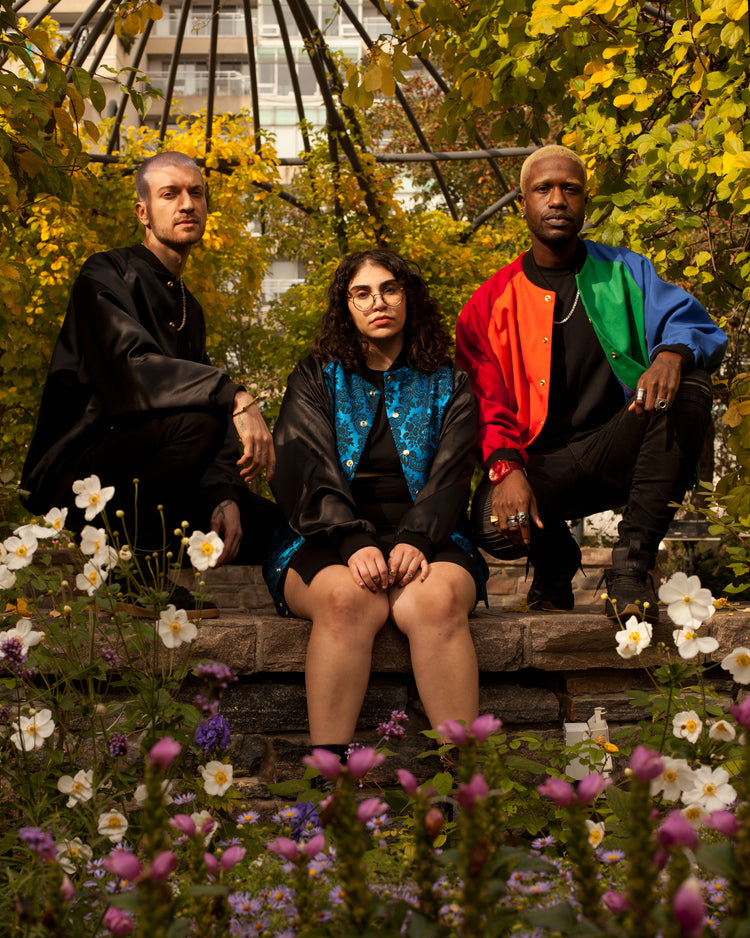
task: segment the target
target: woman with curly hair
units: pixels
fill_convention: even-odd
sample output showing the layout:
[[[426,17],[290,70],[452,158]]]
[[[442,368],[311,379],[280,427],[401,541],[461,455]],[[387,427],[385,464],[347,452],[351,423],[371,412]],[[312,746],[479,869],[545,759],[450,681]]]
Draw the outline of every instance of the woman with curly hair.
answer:
[[[467,617],[480,597],[485,598],[486,566],[464,531],[462,520],[474,464],[477,433],[475,400],[465,374],[450,363],[450,338],[422,277],[393,251],[374,248],[343,259],[328,290],[328,307],[310,353],[291,374],[274,434],[278,466],[271,487],[291,526],[266,565],[266,578],[280,612],[313,621],[305,668],[311,744],[343,754],[351,741],[368,684],[374,638],[389,618],[408,637],[417,689],[432,727],[447,719],[473,721],[478,709],[478,668]]]

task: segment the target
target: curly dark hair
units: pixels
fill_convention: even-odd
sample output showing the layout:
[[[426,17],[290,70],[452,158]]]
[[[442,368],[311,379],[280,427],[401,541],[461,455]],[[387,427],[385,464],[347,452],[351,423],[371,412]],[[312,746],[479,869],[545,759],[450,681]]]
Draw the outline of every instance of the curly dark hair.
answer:
[[[409,366],[424,372],[431,372],[450,362],[451,339],[444,323],[439,305],[430,295],[423,277],[400,256],[392,250],[377,248],[354,253],[344,258],[338,266],[328,290],[328,305],[323,317],[320,329],[313,341],[310,354],[326,362],[337,359],[350,371],[361,373],[366,367],[367,341],[355,328],[348,306],[348,285],[365,264],[384,266],[405,289],[407,315],[404,330],[404,345]]]

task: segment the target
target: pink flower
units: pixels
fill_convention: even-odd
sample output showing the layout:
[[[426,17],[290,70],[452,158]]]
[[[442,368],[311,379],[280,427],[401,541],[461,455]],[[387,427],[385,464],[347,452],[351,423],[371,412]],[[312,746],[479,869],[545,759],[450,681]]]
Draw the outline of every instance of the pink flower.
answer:
[[[350,775],[355,778],[360,778],[366,775],[370,771],[385,761],[385,755],[378,753],[371,747],[365,747],[354,751],[348,756],[347,764],[347,768]]]
[[[540,794],[551,799],[559,807],[566,807],[573,803],[576,799],[576,793],[572,785],[564,779],[554,777],[550,777],[543,783],[536,787]]]
[[[304,756],[302,760],[304,764],[312,768],[317,769],[320,775],[325,778],[334,779],[338,777],[342,770],[342,766],[338,756],[329,750],[321,748],[314,748],[311,756]]]
[[[433,807],[426,812],[424,820],[424,825],[427,835],[434,840],[438,836],[444,825],[444,817],[442,813],[437,807]]]
[[[308,857],[312,858],[323,851],[325,847],[325,835],[321,833],[314,836],[303,845],[302,849]]]
[[[614,914],[618,914],[627,910],[628,906],[627,900],[625,896],[613,890],[609,890],[602,895],[602,902],[608,910]]]
[[[182,749],[182,745],[170,737],[164,737],[153,745],[149,753],[150,761],[158,766],[162,769],[168,768],[180,753]]]
[[[201,823],[200,831],[204,836],[209,834],[217,827],[217,823],[215,819],[208,817]]]
[[[666,848],[677,845],[693,849],[697,847],[699,839],[696,831],[680,810],[673,810],[668,815],[657,830],[657,838],[659,843]]]
[[[75,895],[75,890],[71,881],[67,875],[63,875],[61,886],[61,891],[64,901],[68,903],[72,902]]]
[[[699,882],[694,876],[689,876],[677,890],[672,901],[672,907],[675,919],[681,930],[681,934],[687,938],[698,938],[703,932],[705,921],[705,906]]]
[[[377,797],[373,797],[365,800],[358,805],[357,810],[357,817],[360,823],[365,823],[373,818],[383,814],[387,809],[387,805]]]
[[[142,865],[135,855],[123,849],[119,849],[111,852],[103,861],[103,867],[121,879],[131,882],[136,880],[142,874]]]
[[[437,731],[450,742],[456,745],[460,746],[465,744],[467,740],[467,732],[465,726],[457,721],[448,719],[437,727]]]
[[[180,813],[171,818],[168,823],[183,834],[191,838],[195,834],[196,828],[195,823],[190,816]]]
[[[491,714],[483,714],[474,720],[471,725],[470,732],[478,742],[483,742],[491,735],[502,727],[502,721],[496,718]]]
[[[207,870],[209,874],[214,874],[217,872],[219,865],[218,861],[214,854],[205,851],[204,856],[204,862],[206,866]]]
[[[170,849],[159,853],[155,858],[152,864],[150,874],[151,879],[158,881],[162,881],[167,879],[175,869],[177,865],[177,859],[175,854]]]
[[[738,828],[737,818],[730,811],[722,810],[716,810],[704,821],[705,825],[710,828],[715,829],[728,838],[734,837]]]
[[[135,924],[129,915],[121,910],[114,907],[109,907],[106,912],[103,918],[103,924],[107,928],[116,936],[122,936],[130,934],[134,930]]]
[[[598,773],[593,773],[588,776],[579,782],[577,790],[577,797],[580,802],[586,804],[593,802],[597,796],[611,784],[611,779],[606,779]]]
[[[227,871],[243,860],[247,852],[245,848],[241,846],[235,845],[227,848],[221,855],[221,868]]]
[[[286,837],[279,837],[266,845],[267,849],[278,854],[288,860],[295,860],[298,855],[298,847],[294,840]]]
[[[739,724],[746,729],[750,729],[750,696],[747,696],[739,705],[730,705],[729,711]]]
[[[455,797],[459,805],[463,810],[468,811],[473,809],[477,801],[486,798],[488,791],[488,786],[483,776],[479,773],[474,776],[470,782],[459,785]]]
[[[409,795],[413,795],[417,792],[418,784],[416,777],[409,771],[400,767],[397,771],[397,777],[404,791]]]
[[[639,744],[633,752],[631,756],[630,767],[638,779],[645,782],[649,782],[654,779],[663,774],[665,768],[663,760],[660,753],[656,750],[651,749]]]

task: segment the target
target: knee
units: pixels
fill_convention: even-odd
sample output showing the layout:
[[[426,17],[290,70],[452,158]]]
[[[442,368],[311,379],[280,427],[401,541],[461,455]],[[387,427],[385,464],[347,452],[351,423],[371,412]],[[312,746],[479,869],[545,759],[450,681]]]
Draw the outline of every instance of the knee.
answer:
[[[417,633],[421,635],[428,634],[442,640],[448,640],[469,629],[468,616],[465,600],[461,592],[454,584],[447,582],[439,584],[427,581],[423,584],[413,584],[404,589],[404,594],[392,607],[392,618],[399,630],[409,637]],[[417,586],[421,587],[420,592],[414,591],[410,597],[407,592]]]
[[[347,636],[359,635],[374,637],[383,626],[388,618],[388,604],[385,595],[372,593],[368,590],[363,590],[352,583],[340,582],[331,585],[325,597],[321,600],[319,612],[313,619],[315,625],[321,627],[331,634],[339,634]]]

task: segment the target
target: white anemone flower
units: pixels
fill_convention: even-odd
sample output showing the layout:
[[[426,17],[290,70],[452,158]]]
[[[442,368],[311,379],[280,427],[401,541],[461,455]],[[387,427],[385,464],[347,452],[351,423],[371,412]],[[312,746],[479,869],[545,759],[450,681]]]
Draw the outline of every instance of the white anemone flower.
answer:
[[[702,730],[703,725],[698,714],[693,710],[688,711],[682,711],[676,714],[673,719],[673,732],[676,737],[687,739],[690,743],[695,743],[699,737]]]
[[[696,802],[683,808],[681,812],[693,827],[697,829],[702,825],[709,814],[700,802]]]
[[[696,576],[688,576],[683,572],[676,572],[659,589],[659,599],[667,605],[667,613],[674,623],[682,628],[689,627],[694,628],[711,617],[715,613],[714,600],[709,590],[701,587],[700,579]]]
[[[61,534],[64,528],[68,512],[68,508],[52,508],[43,518],[47,525],[35,524],[29,524],[23,525],[15,529],[13,533],[21,537],[25,532],[29,532],[39,540],[55,537]]]
[[[76,872],[76,867],[88,862],[92,858],[93,852],[91,847],[83,843],[78,836],[70,840],[61,840],[56,845],[56,851],[58,863],[65,873],[72,874]]]
[[[206,534],[200,531],[195,531],[188,540],[188,556],[193,567],[201,572],[215,566],[223,550],[223,542],[216,532],[211,531]]]
[[[745,684],[750,683],[750,649],[743,647],[736,648],[721,661],[721,667],[730,672],[735,682]]]
[[[708,636],[699,636],[694,626],[689,626],[684,628],[673,631],[673,640],[680,656],[685,659],[689,659],[694,657],[699,653],[709,653],[715,651],[719,644],[715,638]]]
[[[16,580],[16,574],[12,571],[4,564],[0,564],[0,589],[4,590],[12,588],[15,584]]]
[[[736,738],[736,731],[734,726],[723,719],[720,719],[711,725],[709,732],[709,737],[718,741],[731,742]]]
[[[588,832],[588,837],[590,845],[595,848],[601,844],[605,834],[605,827],[604,822],[594,822],[588,819],[584,821]]]
[[[213,795],[222,796],[232,784],[233,776],[233,768],[231,764],[226,764],[216,761],[212,761],[199,768],[204,780],[204,788],[208,795]]]
[[[114,494],[115,490],[113,486],[102,487],[99,477],[94,474],[83,480],[76,480],[71,487],[76,496],[75,503],[78,508],[85,509],[84,516],[86,521],[90,521],[100,513]]]
[[[21,751],[28,751],[43,747],[46,739],[54,732],[55,726],[50,710],[45,708],[38,711],[32,711],[28,717],[21,716],[18,721],[12,723],[12,727],[15,731],[10,737],[11,742]]]
[[[617,645],[616,651],[622,657],[626,659],[640,654],[651,642],[652,634],[652,626],[644,621],[639,621],[635,616],[631,616],[625,624],[624,628],[615,634]]]
[[[218,824],[206,809],[199,812],[194,812],[189,816],[195,825],[197,831],[202,833],[204,846],[208,845],[218,829]],[[204,825],[208,826],[209,830],[203,830]],[[210,820],[211,824],[207,825]]]
[[[128,822],[126,817],[120,812],[116,810],[112,810],[99,815],[97,825],[98,832],[114,843],[118,843],[123,839],[128,827]]]
[[[164,804],[168,805],[172,803],[172,798],[173,780],[166,779],[161,781],[161,791],[163,798]],[[134,791],[134,800],[139,807],[144,805],[148,796],[147,784],[139,784]]]
[[[76,577],[76,587],[80,592],[85,592],[90,596],[104,583],[107,577],[108,573],[106,568],[100,567],[90,561],[84,565],[83,572]]]
[[[93,795],[93,770],[79,770],[74,777],[66,775],[59,778],[57,782],[57,787],[60,792],[68,795],[67,807],[71,808],[80,803],[90,800]]]
[[[44,515],[44,520],[54,531],[57,534],[61,533],[64,528],[68,513],[68,507],[64,508],[53,508]]]
[[[724,809],[736,800],[737,794],[734,788],[729,784],[729,773],[722,767],[712,769],[708,766],[702,766],[694,772],[694,788],[683,793],[682,800],[685,805],[699,804],[708,813]]]
[[[0,632],[0,644],[10,638],[15,638],[22,644],[24,653],[28,655],[29,649],[33,646],[37,645],[44,637],[45,633],[33,629],[31,620],[21,617],[11,629]],[[0,649],[0,660],[5,656]]]
[[[80,549],[82,553],[88,556],[94,556],[102,552],[107,542],[107,536],[104,528],[97,528],[92,525],[85,525],[81,531],[80,538]]]
[[[674,802],[680,799],[682,792],[693,787],[693,771],[686,759],[662,756],[664,767],[662,774],[653,779],[650,784],[650,794],[654,796],[661,792],[664,800]]]
[[[38,540],[29,530],[25,530],[21,536],[15,535],[8,538],[4,541],[4,546],[7,553],[3,561],[10,570],[15,570],[23,568],[31,564],[35,552],[38,546]]]
[[[177,610],[174,604],[169,604],[161,614],[157,627],[158,634],[166,647],[172,649],[177,647],[184,643],[188,643],[194,640],[197,635],[197,627],[192,621],[188,620],[186,610]]]

